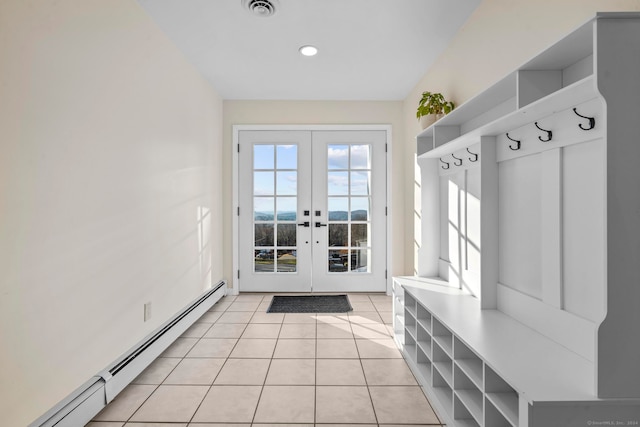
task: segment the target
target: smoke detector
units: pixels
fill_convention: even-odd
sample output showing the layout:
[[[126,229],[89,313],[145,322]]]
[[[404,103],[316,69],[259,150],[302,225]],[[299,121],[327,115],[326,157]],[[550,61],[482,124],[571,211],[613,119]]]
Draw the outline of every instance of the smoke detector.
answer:
[[[260,17],[269,17],[273,16],[276,12],[276,8],[278,5],[277,0],[242,0],[243,5],[252,15]]]

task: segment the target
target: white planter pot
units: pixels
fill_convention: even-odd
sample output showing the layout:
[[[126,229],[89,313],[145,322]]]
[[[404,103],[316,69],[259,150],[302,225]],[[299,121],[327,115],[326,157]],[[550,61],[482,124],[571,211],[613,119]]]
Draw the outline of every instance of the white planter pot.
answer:
[[[420,117],[420,124],[423,130],[430,126],[443,116],[442,114],[429,114]]]

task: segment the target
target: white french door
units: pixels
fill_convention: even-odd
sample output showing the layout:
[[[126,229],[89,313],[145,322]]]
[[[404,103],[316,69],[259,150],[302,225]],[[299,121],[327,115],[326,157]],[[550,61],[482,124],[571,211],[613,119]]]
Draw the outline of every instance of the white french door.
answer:
[[[238,185],[239,215],[238,258],[240,291],[273,292],[386,291],[386,131],[264,130],[241,130],[238,135],[239,151]]]

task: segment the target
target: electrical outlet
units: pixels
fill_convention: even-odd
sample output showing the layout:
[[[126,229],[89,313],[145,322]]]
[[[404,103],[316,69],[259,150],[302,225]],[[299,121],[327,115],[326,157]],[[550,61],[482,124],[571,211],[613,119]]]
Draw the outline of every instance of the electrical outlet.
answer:
[[[151,319],[152,314],[151,307],[151,302],[148,302],[144,304],[144,320],[145,322]]]

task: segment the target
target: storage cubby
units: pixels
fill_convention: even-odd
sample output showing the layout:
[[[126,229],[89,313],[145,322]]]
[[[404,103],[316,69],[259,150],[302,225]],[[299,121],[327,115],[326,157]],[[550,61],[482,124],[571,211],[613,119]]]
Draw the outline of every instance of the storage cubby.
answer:
[[[425,309],[421,304],[417,304],[417,321],[419,325],[421,325],[430,335],[432,332],[432,327],[431,325],[432,317],[428,310]]]
[[[483,394],[481,391],[460,368],[459,366],[454,364],[454,391],[457,396],[478,423],[482,424],[483,414]]]
[[[416,317],[416,301],[411,295],[407,294],[405,294],[404,299],[404,309],[410,313],[415,320]]]
[[[501,412],[497,410],[493,403],[485,397],[485,420],[484,425],[494,427],[516,427],[516,425],[511,424],[507,419]]]
[[[431,358],[430,354],[424,351],[423,347],[419,345],[416,350],[417,354],[416,364],[420,375],[424,378],[425,382],[431,384],[432,376],[432,365]]]
[[[417,344],[429,358],[431,358],[432,352],[432,339],[430,335],[422,328],[418,326]]]
[[[416,358],[416,341],[414,336],[412,336],[405,326],[404,339],[404,345],[405,353],[415,364]]]
[[[456,425],[466,427],[478,427],[482,426],[481,421],[479,423],[476,418],[469,410],[467,405],[463,403],[459,395],[454,392],[453,411],[453,417],[456,422]],[[482,409],[482,406],[479,408]]]
[[[451,357],[448,355],[436,341],[433,345],[432,349],[433,353],[433,363],[436,370],[438,370],[443,379],[448,383],[451,388],[453,385],[453,366]]]
[[[518,400],[518,393],[488,366],[485,363],[485,393],[487,398],[491,403],[513,426],[517,426],[519,417],[518,414],[519,405]]]
[[[413,313],[407,308],[405,308],[404,321],[405,327],[405,331],[410,334],[414,342],[417,341],[417,327],[416,320]]]
[[[443,377],[437,369],[433,369],[433,391],[440,404],[445,410],[447,415],[451,416],[453,411],[453,392],[451,387],[447,381]]]
[[[432,335],[435,342],[445,351],[447,355],[451,358],[453,357],[453,337],[451,331],[440,322],[434,318],[432,323],[433,327]]]
[[[454,357],[455,363],[460,369],[473,383],[479,390],[483,390],[483,361],[458,338],[454,336]]]

